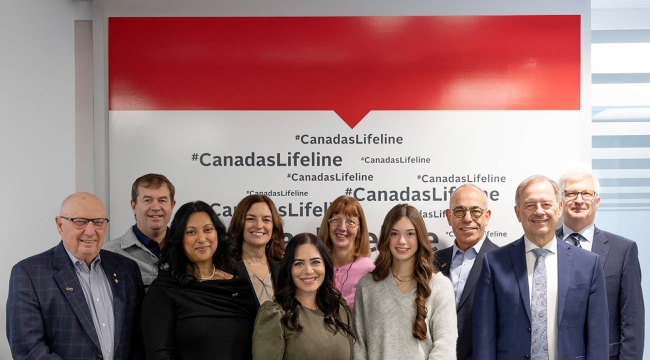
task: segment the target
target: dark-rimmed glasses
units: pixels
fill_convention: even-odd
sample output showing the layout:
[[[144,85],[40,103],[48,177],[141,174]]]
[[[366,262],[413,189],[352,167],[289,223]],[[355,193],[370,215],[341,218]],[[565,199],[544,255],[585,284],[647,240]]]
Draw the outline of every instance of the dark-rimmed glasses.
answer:
[[[89,222],[92,222],[94,227],[97,229],[101,229],[105,228],[109,221],[109,218],[71,218],[63,216],[59,216],[60,218],[71,221],[74,227],[78,229],[85,229]]]
[[[479,207],[474,207],[468,208],[470,209],[460,206],[453,208],[452,211],[453,215],[458,218],[462,218],[466,216],[464,215],[469,211],[470,215],[473,219],[477,219],[481,217],[486,211],[488,209],[483,209]]]

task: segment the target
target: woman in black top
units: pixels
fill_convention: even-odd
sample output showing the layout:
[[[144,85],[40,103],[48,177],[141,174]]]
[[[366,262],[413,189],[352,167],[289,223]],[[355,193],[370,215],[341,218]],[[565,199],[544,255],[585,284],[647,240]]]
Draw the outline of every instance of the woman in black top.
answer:
[[[267,195],[249,195],[242,199],[236,207],[227,232],[235,239],[237,254],[240,260],[239,267],[241,271],[241,276],[247,278],[253,287],[260,304],[273,299],[279,268],[285,249],[283,222],[273,202]]]
[[[217,359],[230,360],[251,359],[251,336],[257,309],[255,295],[249,282],[238,275],[237,265],[234,259],[234,244],[227,234],[224,226],[210,205],[200,201],[185,204],[179,208],[172,222],[169,236],[162,251],[158,276],[151,285],[142,305],[142,327],[147,360],[176,359]]]

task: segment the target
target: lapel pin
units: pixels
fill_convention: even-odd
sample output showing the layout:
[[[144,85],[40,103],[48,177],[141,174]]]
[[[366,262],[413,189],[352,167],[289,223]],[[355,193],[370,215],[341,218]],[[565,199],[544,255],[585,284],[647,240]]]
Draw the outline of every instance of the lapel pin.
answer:
[[[114,275],[114,277],[118,276],[115,274],[117,273],[112,274]]]
[[[442,267],[446,267],[447,265],[447,263],[443,263],[442,266]]]
[[[116,284],[119,283],[118,279],[114,279],[114,280]]]
[[[234,298],[238,296],[238,293],[233,293],[235,294],[232,294],[233,299]]]
[[[71,287],[66,287],[65,290],[71,292],[73,291],[73,288]]]

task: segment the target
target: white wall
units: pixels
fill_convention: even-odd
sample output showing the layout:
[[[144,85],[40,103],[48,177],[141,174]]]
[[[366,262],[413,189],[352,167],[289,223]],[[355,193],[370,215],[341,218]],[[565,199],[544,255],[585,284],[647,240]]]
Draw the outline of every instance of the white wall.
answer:
[[[75,152],[74,70],[73,33],[74,3],[70,0],[31,0],[9,1],[2,0],[0,4],[0,85],[0,224],[3,248],[0,252],[0,303],[3,309],[6,303],[9,275],[12,266],[21,259],[45,250],[57,244],[60,238],[55,229],[54,217],[58,214],[58,208],[63,198],[75,190]],[[11,359],[5,333],[5,310],[0,315],[0,359]]]

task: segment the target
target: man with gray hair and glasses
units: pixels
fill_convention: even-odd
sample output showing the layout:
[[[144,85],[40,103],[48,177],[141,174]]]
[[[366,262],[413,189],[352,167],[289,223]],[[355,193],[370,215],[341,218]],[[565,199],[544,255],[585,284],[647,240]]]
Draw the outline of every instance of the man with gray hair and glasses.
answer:
[[[141,359],[140,306],[145,291],[137,264],[124,256],[101,250],[108,223],[105,208],[101,200],[90,193],[79,192],[66,197],[61,206],[59,216],[55,217],[56,226],[62,240],[55,247],[21,261],[12,268],[6,311],[7,338],[14,359],[94,359],[98,360],[127,359]]]
[[[573,168],[562,175],[559,183],[564,205],[563,211],[564,223],[555,233],[559,239],[599,255],[605,273],[609,316],[609,359],[625,360],[642,359],[644,346],[644,305],[641,284],[641,273],[637,245],[634,241],[599,229],[594,224],[595,215],[600,203],[598,179],[587,168]]]
[[[485,229],[489,222],[491,212],[488,208],[487,197],[480,188],[472,184],[464,184],[457,188],[451,195],[449,204],[450,208],[446,210],[446,218],[454,234],[454,244],[450,247],[435,252],[435,265],[441,272],[451,280],[455,292],[456,300],[458,334],[457,347],[457,360],[463,360],[472,359],[472,315],[474,303],[474,291],[481,269],[484,254],[498,248],[487,236]]]

